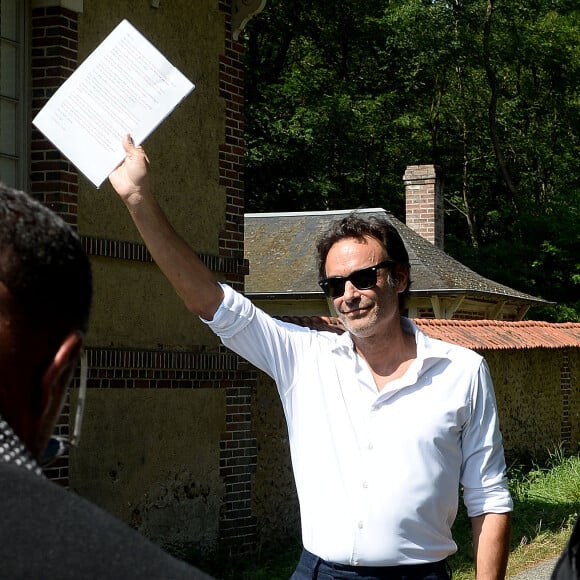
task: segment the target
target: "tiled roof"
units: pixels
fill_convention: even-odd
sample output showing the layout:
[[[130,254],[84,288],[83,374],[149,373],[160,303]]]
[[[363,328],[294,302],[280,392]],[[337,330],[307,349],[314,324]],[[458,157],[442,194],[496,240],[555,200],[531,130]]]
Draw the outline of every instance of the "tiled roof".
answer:
[[[580,347],[580,323],[551,323],[539,321],[524,321],[514,322],[490,320],[449,320],[415,319],[414,322],[429,336],[456,343],[474,349],[488,349],[492,350],[505,349],[548,348]]]
[[[489,320],[470,320],[414,319],[413,322],[428,335],[432,337],[473,349],[497,350],[543,348],[580,348],[580,323],[551,323],[540,321],[531,321],[513,322]],[[278,319],[317,330],[322,330],[340,333],[345,330],[338,318],[323,316],[282,316]]]
[[[250,265],[250,272],[246,279],[246,293],[251,294],[298,294],[302,295],[315,294],[322,296],[317,280],[317,271],[315,242],[321,232],[327,229],[331,222],[347,214],[350,210],[341,211],[245,214],[245,253]],[[547,301],[510,288],[479,275],[445,253],[382,208],[356,210],[365,214],[376,214],[385,217],[395,226],[406,245],[411,265],[411,295],[429,295],[464,294],[472,298],[515,301],[522,304],[539,304]]]

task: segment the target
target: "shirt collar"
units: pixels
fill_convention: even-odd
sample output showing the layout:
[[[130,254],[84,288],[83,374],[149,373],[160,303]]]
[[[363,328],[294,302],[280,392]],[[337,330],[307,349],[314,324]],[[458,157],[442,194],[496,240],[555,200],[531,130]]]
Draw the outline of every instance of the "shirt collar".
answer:
[[[434,359],[450,358],[450,351],[452,344],[430,337],[426,334],[411,320],[401,316],[401,323],[403,330],[414,335],[417,347],[417,359],[423,360]]]
[[[420,363],[421,367],[432,365],[426,362],[435,359],[450,358],[450,349],[451,345],[442,341],[432,338],[427,335],[411,320],[405,317],[401,317],[401,326],[404,331],[414,336],[417,347],[417,359]],[[354,357],[354,343],[351,335],[347,330],[337,337],[333,348],[334,352],[343,351]]]
[[[347,331],[346,331],[336,337],[335,343],[332,350],[336,352],[340,351],[344,351],[348,353],[352,356],[354,356],[354,343],[351,334]]]
[[[42,476],[42,470],[25,446],[4,418],[0,414],[0,462],[5,463],[13,464],[33,472],[37,475]]]

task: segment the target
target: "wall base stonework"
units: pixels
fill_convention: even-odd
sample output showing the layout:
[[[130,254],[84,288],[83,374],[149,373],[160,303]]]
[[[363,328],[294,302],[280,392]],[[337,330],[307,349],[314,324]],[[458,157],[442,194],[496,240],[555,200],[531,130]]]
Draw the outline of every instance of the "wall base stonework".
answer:
[[[80,446],[70,456],[70,479],[68,462],[54,468],[50,475],[68,484],[73,490],[124,520],[144,534],[173,552],[212,551],[221,546],[233,554],[254,550],[256,522],[251,509],[252,479],[256,462],[256,440],[252,428],[250,409],[255,388],[256,372],[236,355],[222,347],[219,352],[195,352],[94,348],[87,349],[88,369],[88,394]],[[73,403],[77,394],[78,376],[71,394]]]

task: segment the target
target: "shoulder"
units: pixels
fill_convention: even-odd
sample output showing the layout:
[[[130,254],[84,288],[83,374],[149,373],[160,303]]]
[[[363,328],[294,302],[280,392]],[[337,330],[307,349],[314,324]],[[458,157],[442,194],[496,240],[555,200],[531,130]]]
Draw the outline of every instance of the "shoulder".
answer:
[[[446,358],[454,362],[476,369],[483,363],[484,359],[482,355],[464,346],[433,337],[418,327],[415,323],[408,319],[402,319],[402,325],[405,330],[414,334],[416,339],[418,354],[425,358]]]

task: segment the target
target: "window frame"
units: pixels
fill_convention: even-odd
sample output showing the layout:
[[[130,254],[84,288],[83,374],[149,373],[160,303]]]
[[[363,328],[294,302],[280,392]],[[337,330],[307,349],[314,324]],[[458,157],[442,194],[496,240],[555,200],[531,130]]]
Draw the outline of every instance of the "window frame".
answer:
[[[11,159],[16,159],[17,167],[14,183],[7,183],[6,185],[27,191],[30,184],[30,154],[31,132],[30,90],[31,82],[31,48],[30,25],[31,8],[29,0],[0,0],[0,9],[2,2],[10,1],[14,3],[17,14],[15,40],[2,38],[15,46],[17,50],[16,61],[16,87],[14,100],[10,95],[0,95],[3,98],[16,103],[16,117],[14,128],[16,139],[16,151],[14,156],[0,153],[0,156]]]

